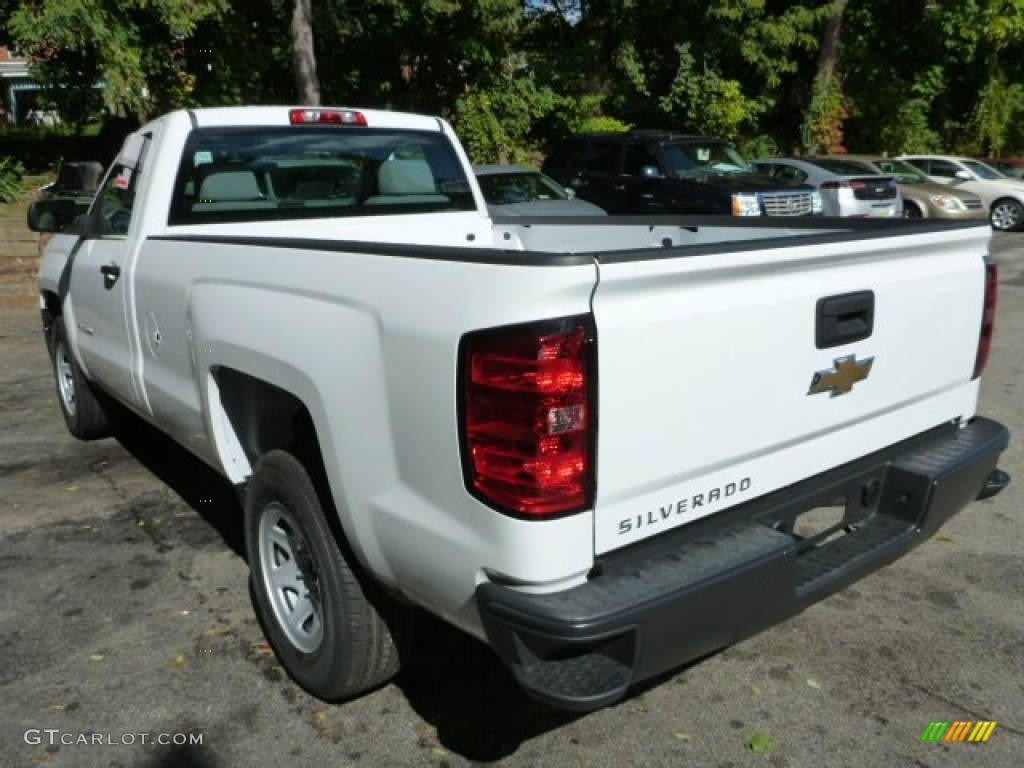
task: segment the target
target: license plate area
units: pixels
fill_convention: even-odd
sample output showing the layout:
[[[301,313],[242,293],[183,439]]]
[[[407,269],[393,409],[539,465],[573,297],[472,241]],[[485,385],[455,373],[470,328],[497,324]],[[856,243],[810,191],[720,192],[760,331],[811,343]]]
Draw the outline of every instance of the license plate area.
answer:
[[[839,487],[834,487],[826,494],[812,499],[808,499],[783,511],[776,510],[771,517],[762,518],[760,522],[793,538],[798,556],[831,543],[852,533],[867,523],[877,514],[884,478],[884,470],[860,476]]]

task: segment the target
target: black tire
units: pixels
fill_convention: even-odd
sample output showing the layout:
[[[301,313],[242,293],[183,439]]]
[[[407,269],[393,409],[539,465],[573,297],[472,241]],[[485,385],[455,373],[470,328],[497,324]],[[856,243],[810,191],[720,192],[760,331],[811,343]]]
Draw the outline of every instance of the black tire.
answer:
[[[1019,201],[1009,198],[995,200],[990,211],[990,223],[993,229],[1001,231],[1015,231],[1024,229],[1024,206]]]
[[[346,699],[382,685],[399,671],[401,654],[411,641],[412,609],[401,606],[361,576],[350,553],[328,523],[325,514],[336,514],[327,494],[320,494],[309,471],[293,454],[276,449],[263,456],[255,466],[245,505],[245,534],[251,586],[256,611],[271,647],[291,677],[309,693],[328,702]]]
[[[905,218],[913,218],[915,219],[922,218],[922,213],[919,207],[914,202],[904,201],[904,212],[903,214]]]
[[[67,333],[63,316],[57,316],[51,328],[51,358],[56,386],[58,403],[68,431],[78,439],[91,440],[109,437],[113,432],[113,426],[104,405],[84,375],[76,361],[67,340]]]

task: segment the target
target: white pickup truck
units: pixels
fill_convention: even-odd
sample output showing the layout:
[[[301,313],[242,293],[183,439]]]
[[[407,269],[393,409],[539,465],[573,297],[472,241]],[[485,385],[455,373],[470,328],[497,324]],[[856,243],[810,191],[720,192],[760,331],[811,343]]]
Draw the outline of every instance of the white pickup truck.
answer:
[[[705,217],[492,219],[451,126],[441,119],[373,110],[249,107],[174,111],[130,135],[88,211],[50,239],[39,275],[40,302],[64,419],[73,435],[87,439],[110,435],[112,409],[131,409],[223,473],[240,491],[255,607],[280,662],[300,685],[326,701],[351,697],[390,679],[409,645],[415,611],[428,610],[488,643],[533,696],[557,706],[586,711],[618,700],[631,685],[775,624],[909,551],[970,502],[996,494],[1010,480],[996,465],[1009,437],[1004,426],[976,415],[979,381],[992,337],[997,284],[987,223]],[[29,210],[34,229],[55,232],[74,216],[74,202],[50,199]]]

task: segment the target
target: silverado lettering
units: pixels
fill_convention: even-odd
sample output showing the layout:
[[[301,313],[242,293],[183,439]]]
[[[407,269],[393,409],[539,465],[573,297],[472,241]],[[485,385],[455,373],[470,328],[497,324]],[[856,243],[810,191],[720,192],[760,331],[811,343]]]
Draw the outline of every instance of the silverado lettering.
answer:
[[[705,505],[710,506],[718,502],[750,489],[752,481],[748,476],[739,481],[725,484],[702,493],[696,493],[690,496],[665,505],[659,506],[657,510],[650,510],[644,515],[640,514],[619,521],[618,528],[620,535],[628,534],[636,528],[658,524],[675,516],[685,515],[689,511]]]
[[[237,487],[254,606],[276,658],[296,683],[322,700],[341,701],[385,684],[412,653],[413,623],[420,610],[443,618],[492,647],[528,693],[554,706],[587,711],[615,702],[632,686],[785,619],[913,549],[971,501],[995,494],[1009,482],[996,464],[1009,439],[1005,427],[976,413],[980,379],[991,342],[997,284],[986,222],[775,217],[749,205],[746,216],[492,217],[468,156],[445,119],[371,109],[262,106],[180,110],[154,119],[128,138],[85,213],[71,199],[39,199],[28,211],[33,228],[51,233],[38,274],[40,308],[62,418],[75,437],[96,440],[130,427],[124,409],[173,437]],[[807,397],[807,374],[853,355],[873,361],[871,383],[834,398]],[[792,518],[841,494],[849,500],[834,537],[796,546]]]

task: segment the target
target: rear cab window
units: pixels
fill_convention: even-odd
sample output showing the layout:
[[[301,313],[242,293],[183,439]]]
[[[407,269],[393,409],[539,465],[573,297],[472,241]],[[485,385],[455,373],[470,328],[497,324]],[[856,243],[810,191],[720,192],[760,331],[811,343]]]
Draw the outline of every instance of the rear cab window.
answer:
[[[448,140],[441,134],[409,130],[352,128],[342,131],[305,126],[201,128],[192,131],[187,140],[175,182],[168,220],[169,226],[281,219],[384,215],[402,213],[475,210],[471,189],[460,163]]]

